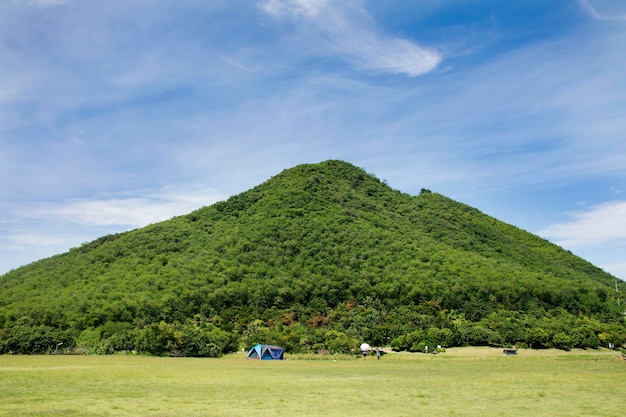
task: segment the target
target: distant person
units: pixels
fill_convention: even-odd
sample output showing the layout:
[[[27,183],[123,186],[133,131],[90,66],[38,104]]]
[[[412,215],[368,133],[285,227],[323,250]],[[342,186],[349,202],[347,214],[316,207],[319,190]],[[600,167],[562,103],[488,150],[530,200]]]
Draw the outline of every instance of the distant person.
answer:
[[[378,360],[380,360],[381,355],[381,351],[380,349],[376,349],[375,354]]]
[[[364,361],[366,358],[367,354],[367,350],[362,350],[362,354]]]

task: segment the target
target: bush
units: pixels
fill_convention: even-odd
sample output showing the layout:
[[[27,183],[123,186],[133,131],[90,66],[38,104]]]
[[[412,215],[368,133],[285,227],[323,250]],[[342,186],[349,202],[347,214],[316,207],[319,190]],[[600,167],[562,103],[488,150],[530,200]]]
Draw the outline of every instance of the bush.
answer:
[[[572,338],[564,332],[561,332],[554,335],[552,341],[552,346],[555,348],[565,350],[571,350],[574,346]]]
[[[39,354],[54,353],[60,343],[65,349],[74,345],[73,338],[71,334],[49,326],[43,325],[34,325],[25,324],[4,329],[0,334],[0,351],[4,354],[8,353],[21,354]]]
[[[325,345],[332,354],[349,354],[357,350],[359,343],[355,338],[349,336],[342,332],[332,330],[325,333],[324,336]]]
[[[467,345],[476,346],[488,346],[492,343],[493,339],[493,332],[485,327],[481,325],[472,325],[462,330],[462,336],[464,341]]]
[[[547,330],[543,328],[534,327],[536,328],[531,328],[526,331],[526,341],[531,348],[540,349],[545,348],[549,348],[551,344],[552,340],[551,333]]]

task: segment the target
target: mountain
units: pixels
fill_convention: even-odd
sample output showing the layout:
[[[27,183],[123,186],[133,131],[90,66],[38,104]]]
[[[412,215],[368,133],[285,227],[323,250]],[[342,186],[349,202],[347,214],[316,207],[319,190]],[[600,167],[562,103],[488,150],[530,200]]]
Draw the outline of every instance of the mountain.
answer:
[[[105,354],[129,349],[160,355],[174,352],[192,356],[215,356],[260,342],[280,344],[293,353],[328,349],[334,352],[350,352],[363,340],[375,345],[390,345],[399,350],[421,350],[424,346],[511,345],[538,347],[595,347],[626,342],[626,326],[615,296],[615,278],[580,258],[532,234],[502,222],[475,209],[425,189],[416,197],[394,190],[374,176],[346,162],[334,160],[289,168],[253,189],[185,215],[125,233],[105,236],[67,252],[20,268],[0,276],[0,352],[39,353],[57,349],[57,345]]]

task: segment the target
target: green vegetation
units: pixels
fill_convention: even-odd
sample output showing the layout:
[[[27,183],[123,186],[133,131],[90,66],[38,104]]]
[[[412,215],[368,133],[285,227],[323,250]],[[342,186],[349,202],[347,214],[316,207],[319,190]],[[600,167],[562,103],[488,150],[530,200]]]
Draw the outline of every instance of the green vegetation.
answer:
[[[588,416],[618,417],[623,415],[626,386],[622,382],[626,364],[616,353],[605,349],[580,352],[522,350],[516,357],[504,357],[500,349],[478,348],[452,349],[439,355],[389,353],[380,360],[322,356],[320,360],[301,360],[296,356],[284,361],[247,361],[244,354],[227,355],[220,359],[174,358],[111,355],[107,356],[32,356],[0,355],[0,416],[160,416],[242,416],[246,415],[273,416],[394,416],[434,415],[467,417]]]
[[[60,255],[30,264],[0,277],[0,353],[42,353],[78,347],[94,353],[110,353],[133,350],[156,355],[219,356],[259,342],[279,344],[292,354],[327,349],[334,353],[350,353],[364,340],[374,346],[391,345],[397,350],[420,351],[426,346],[513,345],[540,348],[595,348],[613,343],[618,347],[626,343],[626,328],[622,309],[615,303],[615,278],[557,246],[460,203],[425,189],[415,197],[392,189],[372,175],[343,161],[330,161],[294,167],[248,191],[192,213],[126,233],[105,236]]]

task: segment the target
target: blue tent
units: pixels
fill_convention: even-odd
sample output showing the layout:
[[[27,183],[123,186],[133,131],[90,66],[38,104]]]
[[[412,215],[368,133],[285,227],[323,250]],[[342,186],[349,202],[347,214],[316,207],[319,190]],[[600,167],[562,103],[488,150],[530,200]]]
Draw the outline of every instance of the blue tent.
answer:
[[[257,344],[250,349],[247,356],[248,359],[276,360],[280,360],[284,359],[283,355],[284,351],[282,347],[270,345]]]

